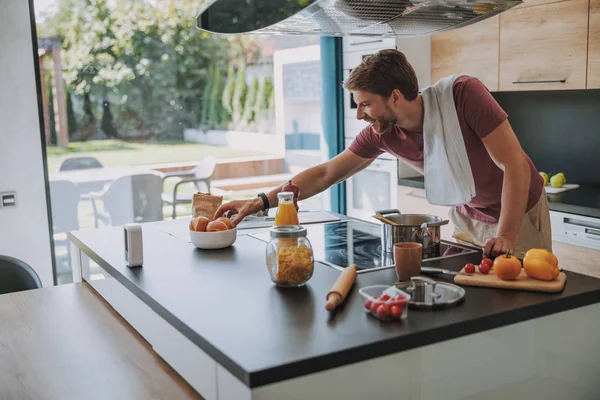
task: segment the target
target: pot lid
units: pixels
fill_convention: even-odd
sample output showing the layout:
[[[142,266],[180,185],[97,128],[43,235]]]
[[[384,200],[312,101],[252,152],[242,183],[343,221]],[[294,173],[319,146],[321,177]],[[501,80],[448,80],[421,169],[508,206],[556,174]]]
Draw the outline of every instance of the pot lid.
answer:
[[[400,282],[395,284],[396,287],[410,294],[411,298],[408,304],[413,308],[419,308],[434,309],[450,307],[458,304],[463,301],[466,293],[462,287],[450,283],[437,281],[423,276],[415,276],[410,281]]]

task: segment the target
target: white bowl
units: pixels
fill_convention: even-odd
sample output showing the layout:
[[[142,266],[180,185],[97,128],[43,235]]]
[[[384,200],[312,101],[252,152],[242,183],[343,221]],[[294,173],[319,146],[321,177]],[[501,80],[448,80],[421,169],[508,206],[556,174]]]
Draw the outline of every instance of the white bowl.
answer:
[[[229,247],[235,242],[237,235],[237,228],[233,228],[225,231],[209,232],[198,232],[190,230],[190,237],[191,241],[197,248],[204,249],[219,249]]]

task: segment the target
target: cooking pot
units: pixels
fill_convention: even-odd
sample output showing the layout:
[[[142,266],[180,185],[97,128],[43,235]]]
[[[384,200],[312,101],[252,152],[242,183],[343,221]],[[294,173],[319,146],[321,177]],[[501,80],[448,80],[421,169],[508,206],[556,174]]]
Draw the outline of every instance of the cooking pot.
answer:
[[[393,248],[395,243],[406,242],[416,242],[422,244],[423,248],[423,258],[427,258],[434,257],[439,254],[441,237],[441,226],[449,223],[449,221],[436,216],[425,214],[401,214],[398,209],[376,211],[376,214],[389,220],[398,225],[393,225],[386,223],[381,224],[381,242],[382,248],[385,252],[393,254]]]

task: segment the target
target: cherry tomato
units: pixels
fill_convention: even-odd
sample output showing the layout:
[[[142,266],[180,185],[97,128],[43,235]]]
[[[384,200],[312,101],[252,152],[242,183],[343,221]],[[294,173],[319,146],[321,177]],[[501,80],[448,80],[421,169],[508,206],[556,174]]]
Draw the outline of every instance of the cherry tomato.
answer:
[[[481,264],[479,268],[480,273],[484,274],[488,274],[489,273],[491,268],[486,264]]]
[[[380,295],[379,300],[383,301],[386,301],[390,299],[390,296],[387,294],[385,294],[381,296]]]
[[[390,309],[390,314],[392,318],[396,319],[400,319],[400,318],[402,314],[403,308],[397,305],[393,305]]]
[[[392,305],[396,305],[402,307],[407,304],[407,300],[404,296],[400,295],[399,295],[395,297],[395,298],[388,301],[388,304]]]
[[[377,314],[377,311],[380,306],[384,304],[383,303],[379,301],[373,301],[370,308],[370,312],[374,314]]]
[[[389,317],[390,313],[390,307],[386,304],[381,304],[377,309],[377,316],[382,319],[386,319]]]
[[[367,300],[364,304],[364,306],[366,310],[370,310],[372,305],[372,301],[371,300]]]
[[[487,265],[491,268],[493,264],[493,261],[491,259],[487,258],[486,258],[482,260],[481,265]]]
[[[470,263],[469,263],[465,265],[464,271],[467,273],[473,273],[475,272],[475,268],[474,264]]]

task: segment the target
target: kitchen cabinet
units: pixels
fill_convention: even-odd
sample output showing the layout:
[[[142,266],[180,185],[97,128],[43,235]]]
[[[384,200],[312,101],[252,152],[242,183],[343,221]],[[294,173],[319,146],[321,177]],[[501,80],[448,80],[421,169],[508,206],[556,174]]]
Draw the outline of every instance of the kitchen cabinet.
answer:
[[[600,0],[590,0],[589,19],[589,37],[588,60],[588,69],[587,88],[591,89],[596,88],[600,88]]]
[[[490,91],[498,91],[498,72],[499,60],[498,56],[499,34],[499,28],[500,20],[498,15],[462,28],[431,36],[431,79],[433,83],[446,76],[459,73],[474,76],[480,79]]]
[[[568,0],[524,0],[523,3],[513,8],[516,9],[521,9],[523,8],[535,6],[547,4],[560,2],[563,1],[570,1]]]
[[[586,88],[587,37],[588,31],[588,0],[571,0],[513,9],[500,15],[499,85],[499,91],[578,89]]]

